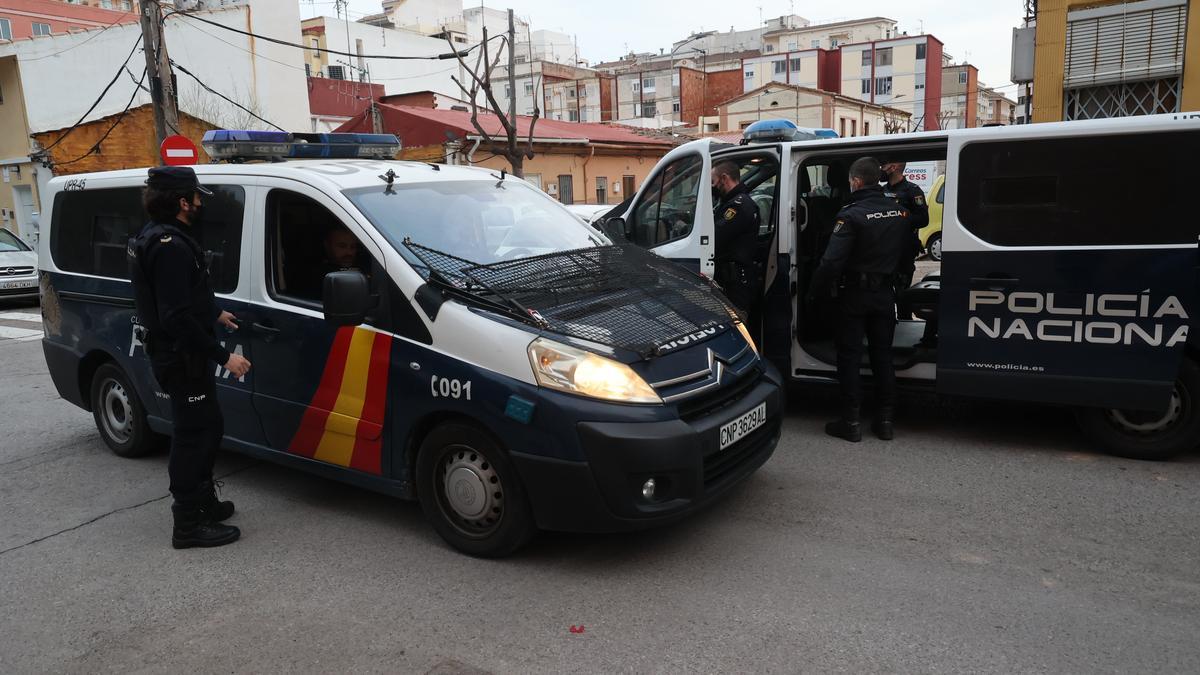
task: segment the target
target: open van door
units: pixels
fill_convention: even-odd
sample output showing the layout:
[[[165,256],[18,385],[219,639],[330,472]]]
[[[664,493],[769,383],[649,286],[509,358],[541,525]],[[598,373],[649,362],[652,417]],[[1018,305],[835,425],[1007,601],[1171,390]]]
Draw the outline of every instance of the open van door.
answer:
[[[713,261],[715,244],[711,189],[711,139],[700,139],[675,148],[661,160],[641,187],[623,218],[625,235],[630,242],[651,250],[657,254],[712,277],[716,268]]]
[[[951,136],[948,158],[939,313],[937,387],[940,392],[1102,408],[1131,435],[1152,435],[1176,413],[1195,421],[1200,391],[1186,391],[1184,360],[1190,317],[1196,314],[1197,242],[1200,226],[1192,204],[1194,149],[1200,146],[1200,124],[1180,123],[1163,116],[964,132]]]

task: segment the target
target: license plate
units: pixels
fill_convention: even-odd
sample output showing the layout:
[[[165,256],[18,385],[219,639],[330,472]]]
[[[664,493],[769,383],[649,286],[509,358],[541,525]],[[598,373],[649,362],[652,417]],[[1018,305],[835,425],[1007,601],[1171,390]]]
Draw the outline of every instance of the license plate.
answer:
[[[722,450],[735,443],[764,424],[767,418],[765,402],[736,419],[722,426],[720,430],[720,449]]]
[[[34,279],[29,280],[9,281],[0,281],[0,289],[12,289],[31,288],[36,286],[38,282]]]

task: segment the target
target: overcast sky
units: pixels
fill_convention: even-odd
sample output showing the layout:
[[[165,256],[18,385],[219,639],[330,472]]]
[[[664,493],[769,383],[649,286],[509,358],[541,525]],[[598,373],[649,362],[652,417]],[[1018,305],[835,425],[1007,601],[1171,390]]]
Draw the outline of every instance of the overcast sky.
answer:
[[[792,2],[782,0],[488,0],[487,6],[498,9],[513,8],[518,15],[530,21],[532,28],[556,30],[577,36],[581,56],[592,63],[615,59],[629,51],[642,52],[670,49],[671,43],[699,30],[749,30],[759,26],[759,10],[764,20],[793,12],[815,24],[882,15],[899,21],[899,29],[914,35],[922,30],[941,39],[957,63],[966,59],[981,69],[980,80],[993,88],[1009,85],[1011,28],[1018,25],[1023,11],[1021,0],[1008,0],[967,3],[944,0],[862,0],[835,2]],[[333,2],[300,0],[302,16],[335,14]],[[352,19],[382,10],[379,0],[350,0]],[[1015,87],[1008,86],[1001,91],[1015,99]]]

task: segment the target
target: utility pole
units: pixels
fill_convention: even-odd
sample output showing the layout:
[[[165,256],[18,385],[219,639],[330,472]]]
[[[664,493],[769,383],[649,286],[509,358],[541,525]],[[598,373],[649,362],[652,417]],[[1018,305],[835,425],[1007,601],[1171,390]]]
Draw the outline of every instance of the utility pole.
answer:
[[[510,8],[508,12],[508,62],[509,104],[508,117],[515,130],[517,124],[516,109],[516,95],[517,97],[515,66],[515,32],[514,11]],[[513,151],[516,152],[516,133],[510,137],[510,143]]]
[[[155,120],[155,129],[157,140],[160,146],[167,136],[178,132],[179,128],[177,102],[169,56],[166,47],[163,32],[162,18],[159,0],[141,0],[141,27],[143,35],[143,46]]]

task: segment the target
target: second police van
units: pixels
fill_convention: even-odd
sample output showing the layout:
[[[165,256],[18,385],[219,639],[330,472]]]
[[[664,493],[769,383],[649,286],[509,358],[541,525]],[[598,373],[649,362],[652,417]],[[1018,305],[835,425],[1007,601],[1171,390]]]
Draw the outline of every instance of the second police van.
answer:
[[[763,353],[795,382],[832,383],[836,376],[831,304],[805,305],[806,288],[832,235],[836,213],[849,201],[848,168],[857,157],[872,156],[912,162],[945,162],[945,176],[937,195],[941,207],[940,273],[920,280],[898,298],[909,315],[899,317],[892,354],[901,384],[934,386],[939,393],[1060,404],[1071,410],[1089,439],[1109,452],[1133,458],[1164,459],[1200,445],[1200,334],[1188,331],[1196,313],[1199,218],[1192,203],[1196,149],[1200,147],[1200,113],[1183,114],[826,140],[797,140],[794,127],[781,119],[750,128],[741,146],[703,139],[678,147],[662,160],[635,197],[603,220],[606,231],[710,275],[717,257],[709,176],[714,162],[734,161],[761,214],[759,262],[764,273],[760,299],[749,317]]]
[[[348,155],[361,158],[196,165],[199,181],[211,191],[196,229],[220,306],[238,316],[239,330],[219,336],[225,347],[248,358],[254,367],[241,379],[215,366],[228,448],[397,496],[418,499],[436,531],[457,549],[475,555],[504,556],[529,539],[537,528],[576,531],[619,530],[672,522],[713,501],[768,460],[781,434],[782,376],[762,357],[734,313],[705,279],[634,246],[615,246],[526,181],[489,170],[386,160],[399,148],[395,137],[310,138],[334,143],[292,144],[300,138],[273,132],[208,132],[205,147],[216,158]],[[127,276],[126,242],[145,222],[141,202],[146,169],[55,178],[47,193],[49,234],[40,241],[45,357],[60,396],[92,412],[103,440],[119,455],[138,456],[157,448],[170,429],[170,401],[151,374]],[[331,271],[324,246],[331,236],[352,242],[353,260]]]

